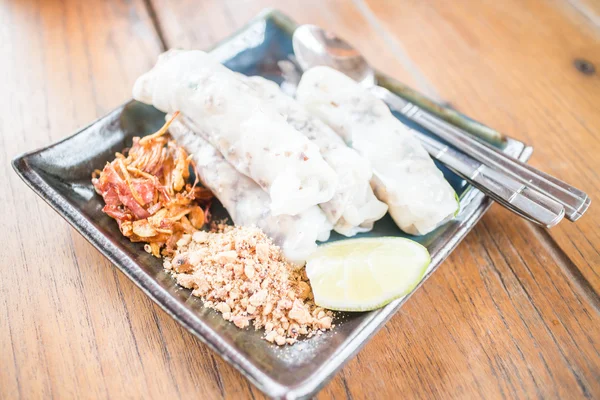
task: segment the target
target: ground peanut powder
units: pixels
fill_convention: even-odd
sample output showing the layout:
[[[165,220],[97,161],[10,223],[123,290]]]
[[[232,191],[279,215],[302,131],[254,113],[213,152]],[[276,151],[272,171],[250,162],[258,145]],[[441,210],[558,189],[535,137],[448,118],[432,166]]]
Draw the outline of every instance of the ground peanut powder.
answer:
[[[206,306],[215,309],[221,313],[224,319],[233,322],[238,328],[246,328],[252,323],[255,329],[265,328],[264,339],[277,345],[294,344],[300,335],[312,336],[332,328],[333,313],[314,305],[312,292],[303,268],[297,266],[286,261],[280,249],[257,227],[235,227],[222,224],[214,224],[210,232],[201,231],[190,235],[184,235],[177,244],[177,249],[173,257],[165,259],[164,268],[172,273],[180,285],[191,290],[193,295],[201,298]]]

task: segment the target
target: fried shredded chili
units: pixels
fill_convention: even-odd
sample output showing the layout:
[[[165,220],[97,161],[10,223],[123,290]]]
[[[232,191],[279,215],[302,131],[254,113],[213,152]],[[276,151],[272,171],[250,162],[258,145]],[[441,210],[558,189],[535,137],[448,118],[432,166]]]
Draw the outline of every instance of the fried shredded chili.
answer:
[[[157,257],[172,255],[179,239],[185,234],[191,234],[201,229],[210,219],[209,208],[213,194],[207,189],[198,185],[198,173],[192,185],[186,181],[190,178],[190,167],[195,171],[195,166],[190,155],[172,139],[168,133],[169,126],[179,113],[175,113],[171,119],[157,132],[142,138],[134,137],[132,147],[116,154],[114,160],[106,165],[102,171],[96,169],[92,175],[92,182],[97,193],[103,197],[105,204],[102,211],[117,221],[121,232],[133,242],[146,242],[145,250]]]

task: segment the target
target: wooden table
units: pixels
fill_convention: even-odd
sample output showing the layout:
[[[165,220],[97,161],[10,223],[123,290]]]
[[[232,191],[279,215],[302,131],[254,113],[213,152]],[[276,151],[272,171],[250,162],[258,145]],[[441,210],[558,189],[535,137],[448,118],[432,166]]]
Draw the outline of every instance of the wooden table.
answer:
[[[355,44],[373,64],[431,97],[493,127],[535,146],[532,164],[575,185],[597,199],[600,194],[600,77],[600,30],[600,6],[592,0],[461,0],[457,1],[315,0],[203,0],[174,2],[166,0],[0,0],[0,43],[3,59],[0,65],[0,233],[4,245],[0,291],[0,398],[263,398],[242,376],[174,322],[22,183],[8,164],[19,153],[54,142],[129,99],[134,78],[151,67],[160,51],[171,46],[204,48],[229,35],[266,6],[276,6],[301,23],[312,22],[335,31]],[[495,205],[440,269],[367,346],[323,389],[318,398],[600,398],[600,205],[593,204],[587,215],[576,224],[565,222],[549,231],[540,229]]]

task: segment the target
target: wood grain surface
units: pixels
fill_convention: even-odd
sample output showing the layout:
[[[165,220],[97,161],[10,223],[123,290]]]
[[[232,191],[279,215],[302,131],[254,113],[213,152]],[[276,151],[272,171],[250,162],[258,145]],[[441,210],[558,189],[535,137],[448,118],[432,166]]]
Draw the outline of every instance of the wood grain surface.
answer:
[[[205,48],[232,33],[265,7],[277,7],[299,22],[315,23],[341,34],[361,50],[375,66],[439,101],[535,147],[532,164],[583,189],[596,201],[600,198],[600,8],[591,0],[418,1],[343,0],[207,0],[199,1],[137,0],[107,1],[45,0],[0,0],[0,44],[4,57],[0,67],[0,204],[0,234],[5,244],[0,283],[0,398],[263,398],[262,394],[233,369],[167,316],[22,183],[8,164],[15,155],[56,141],[128,99],[134,79],[152,65],[163,47]],[[600,209],[596,203],[577,224],[565,222],[549,231],[530,225],[495,205],[452,255],[372,341],[319,393],[318,398],[541,398],[600,398]]]

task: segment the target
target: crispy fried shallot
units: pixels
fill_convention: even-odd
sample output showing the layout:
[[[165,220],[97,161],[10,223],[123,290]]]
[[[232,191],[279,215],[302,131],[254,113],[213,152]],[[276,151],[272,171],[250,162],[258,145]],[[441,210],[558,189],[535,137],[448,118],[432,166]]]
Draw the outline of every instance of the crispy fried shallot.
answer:
[[[209,208],[213,195],[209,190],[198,185],[198,178],[191,184],[187,183],[190,173],[190,167],[196,169],[190,155],[172,139],[168,133],[168,127],[179,113],[175,113],[171,119],[157,132],[142,138],[134,137],[132,147],[116,154],[114,160],[106,165],[102,171],[96,170],[92,175],[92,182],[97,193],[103,197],[105,204],[103,211],[118,222],[121,232],[133,242],[146,242],[145,249],[157,257],[164,255],[171,255],[179,239],[185,234],[191,234],[202,228],[210,219]]]

